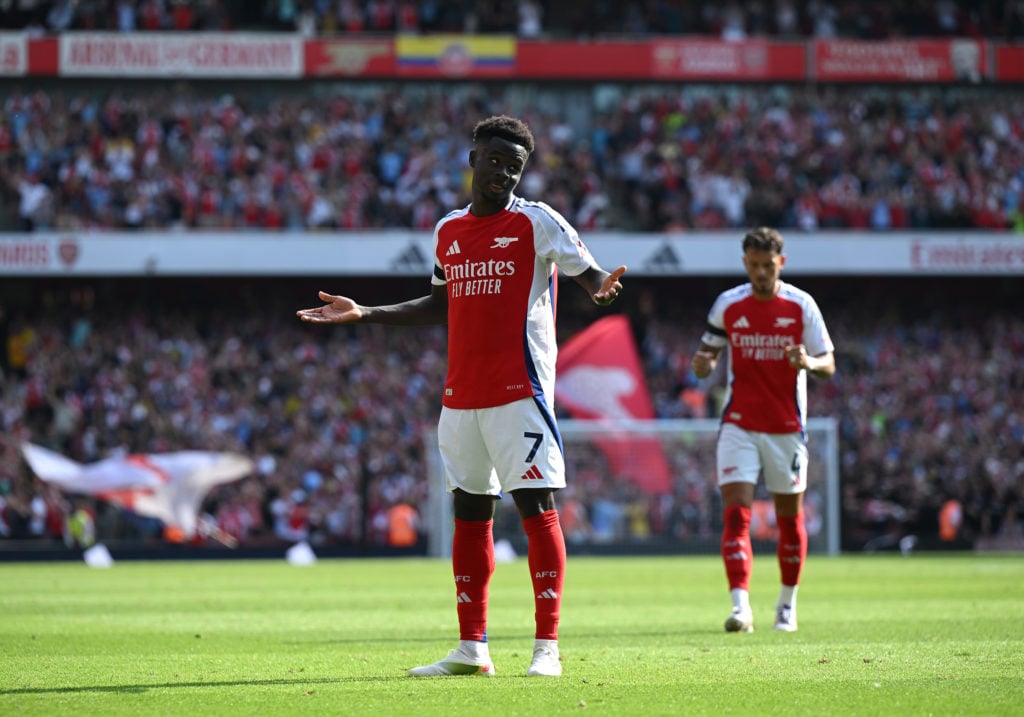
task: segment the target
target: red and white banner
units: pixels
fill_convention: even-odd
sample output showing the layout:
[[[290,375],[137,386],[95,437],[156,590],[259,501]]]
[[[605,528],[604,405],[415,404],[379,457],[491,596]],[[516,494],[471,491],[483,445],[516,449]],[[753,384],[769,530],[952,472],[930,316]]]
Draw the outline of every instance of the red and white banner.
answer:
[[[969,38],[951,40],[889,41],[823,40],[813,42],[813,79],[821,81],[890,82],[979,82],[987,76],[986,65],[987,43]]]
[[[387,77],[394,76],[396,72],[394,45],[392,39],[318,39],[305,41],[305,75],[309,77],[329,76],[356,77]]]
[[[64,76],[117,77],[296,78],[304,74],[304,41],[296,35],[237,33],[94,33],[62,33],[59,38],[59,73]]]
[[[238,454],[194,451],[118,456],[87,465],[78,463],[48,449],[29,443],[23,443],[22,452],[31,469],[41,480],[55,485],[65,492],[89,495],[116,503],[136,513],[161,520],[168,526],[179,528],[187,539],[196,533],[200,508],[207,493],[216,485],[237,480],[253,472],[254,466],[251,460]]]
[[[28,73],[28,42],[25,34],[0,32],[0,76],[22,76]]]
[[[807,73],[805,44],[799,43],[783,43],[760,40],[732,41],[687,39],[667,41],[663,40],[653,41],[651,47],[653,62],[652,74],[657,78],[697,79],[746,81],[757,80],[803,80]]]
[[[756,38],[736,42],[707,37],[670,38],[666,36],[639,41],[599,40],[541,41],[482,35],[459,35],[455,41],[438,36],[306,38],[296,33],[118,33],[77,31],[32,38],[20,33],[0,33],[0,76],[132,77],[289,78],[320,77],[389,78],[401,77],[446,78],[508,77],[523,80],[693,80],[751,82],[817,81],[862,83],[881,82],[977,82],[1016,83],[1024,81],[1024,47],[1016,43],[971,38],[875,41],[845,40],[779,41]]]
[[[557,366],[556,401],[566,406],[575,419],[622,421],[654,418],[654,412],[642,370],[642,366],[627,316],[613,315],[597,321],[565,343],[559,350]],[[595,443],[608,460],[616,476],[628,478],[650,493],[671,492],[671,471],[662,446],[656,439],[623,433],[614,437],[603,437]]]

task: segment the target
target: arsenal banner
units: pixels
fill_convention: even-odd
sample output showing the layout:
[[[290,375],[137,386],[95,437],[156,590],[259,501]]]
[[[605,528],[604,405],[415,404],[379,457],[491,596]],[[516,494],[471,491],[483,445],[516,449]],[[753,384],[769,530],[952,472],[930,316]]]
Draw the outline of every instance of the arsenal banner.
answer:
[[[987,42],[968,38],[950,40],[910,40],[881,42],[849,40],[820,40],[813,43],[813,68],[815,79],[822,81],[890,82],[951,82],[956,81],[977,83],[987,75],[986,66]]]
[[[304,74],[302,39],[293,34],[251,33],[183,33],[163,32],[145,33],[74,32],[60,34],[58,38],[59,74],[66,77],[201,77],[234,79],[297,78]]]
[[[199,510],[206,495],[215,485],[237,480],[251,473],[254,467],[252,461],[238,454],[197,451],[186,451],[161,454],[129,455],[110,458],[91,464],[83,465],[38,445],[23,443],[22,452],[32,471],[42,480],[55,485],[65,492],[85,494],[113,502],[141,515],[159,519],[169,527],[179,528],[187,539],[197,531]]]
[[[619,421],[654,418],[653,408],[642,371],[640,357],[634,341],[628,320],[624,315],[613,315],[597,321],[565,343],[559,350],[557,368],[556,401],[566,406],[575,419]],[[608,460],[615,475],[628,478],[650,493],[662,493],[671,491],[671,472],[662,445],[655,439],[623,432],[611,438],[602,437],[597,444]]]
[[[510,35],[456,34],[376,36],[355,35],[307,38],[297,33],[218,32],[200,33],[70,31],[41,37],[30,33],[0,32],[0,76],[119,77],[159,78],[192,77],[258,80],[265,78],[293,79],[322,77],[451,79],[508,78],[519,80],[617,80],[762,82],[939,83],[1020,83],[1024,77],[1024,47],[1018,42],[970,37],[878,40],[818,39],[792,41],[757,38],[736,41],[707,37],[673,37],[665,35],[635,41],[606,39],[530,40]]]

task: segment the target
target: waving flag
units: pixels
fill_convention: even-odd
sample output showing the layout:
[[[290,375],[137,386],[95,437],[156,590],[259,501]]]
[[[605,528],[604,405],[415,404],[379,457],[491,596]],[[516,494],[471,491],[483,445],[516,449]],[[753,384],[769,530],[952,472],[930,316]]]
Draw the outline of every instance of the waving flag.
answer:
[[[65,492],[92,495],[115,503],[141,515],[159,519],[169,526],[179,528],[187,539],[196,533],[200,507],[207,493],[216,485],[237,480],[251,473],[255,467],[250,459],[234,453],[194,451],[118,456],[87,465],[78,463],[38,445],[22,443],[22,452],[32,471],[42,480],[55,485]]]
[[[575,419],[618,421],[654,418],[654,411],[642,371],[640,357],[626,316],[614,315],[597,321],[565,343],[559,350],[557,367],[556,401],[566,406]],[[654,439],[624,432],[618,435],[600,438],[595,444],[605,455],[616,474],[629,478],[650,493],[670,492],[671,488],[671,472],[661,443]]]

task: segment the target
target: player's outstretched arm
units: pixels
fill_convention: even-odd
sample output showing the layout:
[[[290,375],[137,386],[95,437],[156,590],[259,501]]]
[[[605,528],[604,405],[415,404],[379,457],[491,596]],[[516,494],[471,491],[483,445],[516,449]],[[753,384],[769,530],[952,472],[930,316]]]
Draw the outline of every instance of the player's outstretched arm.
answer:
[[[321,290],[318,295],[325,304],[319,307],[298,310],[296,314],[302,321],[314,323],[333,323],[340,324],[357,322],[363,318],[364,313],[362,307],[348,297],[333,295]]]
[[[325,302],[323,306],[296,311],[296,315],[303,321],[314,323],[346,324],[351,323],[372,323],[407,326],[444,324],[447,320],[447,294],[445,286],[434,286],[430,295],[397,304],[380,306],[361,306],[348,297],[333,295],[323,291],[319,292],[320,299]]]
[[[627,269],[624,265],[619,267],[610,273],[600,269],[589,269],[574,278],[582,287],[590,293],[595,303],[604,306],[613,302],[621,292],[623,287],[620,279]]]

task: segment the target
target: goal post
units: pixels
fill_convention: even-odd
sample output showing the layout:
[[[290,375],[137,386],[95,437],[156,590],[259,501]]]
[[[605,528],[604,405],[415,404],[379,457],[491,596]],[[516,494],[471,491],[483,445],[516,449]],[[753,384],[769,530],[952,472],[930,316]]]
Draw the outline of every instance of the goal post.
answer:
[[[721,504],[715,476],[715,447],[720,421],[716,419],[662,419],[601,421],[561,419],[559,425],[565,452],[568,487],[557,495],[568,548],[573,553],[616,554],[718,554],[721,525]],[[840,492],[838,422],[832,417],[815,417],[808,419],[808,485],[804,501],[810,553],[838,556],[840,549]],[[423,434],[429,482],[426,523],[430,556],[450,557],[453,522],[451,495],[447,494],[434,428]],[[634,439],[637,451],[662,450],[670,469],[671,491],[655,495],[645,494],[628,478],[615,474],[601,447],[611,442],[628,451]],[[774,510],[761,480],[758,485],[752,529],[755,551],[775,547]],[[495,522],[495,541],[506,540],[515,550],[525,550],[525,541],[513,501],[500,500]]]

